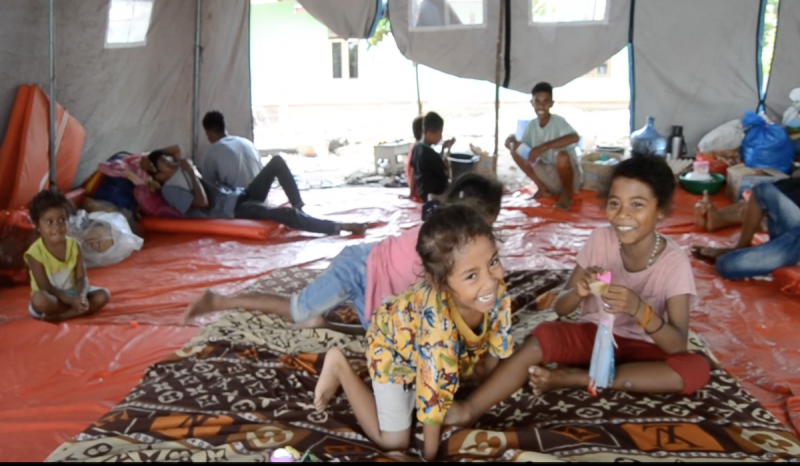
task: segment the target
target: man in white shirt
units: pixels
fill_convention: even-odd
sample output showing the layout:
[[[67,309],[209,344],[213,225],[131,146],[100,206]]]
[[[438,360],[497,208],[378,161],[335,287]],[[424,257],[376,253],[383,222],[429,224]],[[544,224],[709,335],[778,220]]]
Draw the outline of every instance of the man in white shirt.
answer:
[[[251,141],[243,137],[228,135],[223,114],[213,109],[205,115],[202,121],[208,140],[212,145],[207,151],[203,165],[202,173],[204,180],[212,184],[230,189],[245,188],[250,184],[263,167],[259,153]]]
[[[582,181],[582,168],[575,149],[580,138],[578,134],[564,118],[550,113],[553,104],[552,85],[542,82],[533,87],[531,102],[537,116],[527,126],[519,142],[513,134],[505,142],[519,168],[539,187],[534,199],[551,193],[560,195],[555,207],[567,211],[571,206],[574,193],[580,189]]]

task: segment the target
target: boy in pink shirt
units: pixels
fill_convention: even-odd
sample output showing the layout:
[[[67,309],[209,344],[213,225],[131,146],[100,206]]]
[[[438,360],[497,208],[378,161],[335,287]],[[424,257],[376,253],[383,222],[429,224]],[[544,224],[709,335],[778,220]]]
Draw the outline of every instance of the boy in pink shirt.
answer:
[[[422,278],[423,270],[416,248],[420,225],[395,236],[376,242],[345,247],[331,262],[330,266],[318,277],[299,293],[295,293],[289,298],[272,294],[266,294],[224,297],[207,290],[202,297],[188,308],[185,320],[210,312],[240,308],[272,313],[295,322],[297,328],[314,328],[325,326],[324,315],[349,301],[354,305],[360,322],[364,328],[368,327],[373,311],[379,307],[384,299],[399,294]],[[503,187],[499,182],[474,174],[467,174],[458,179],[451,188],[446,197],[446,203],[473,203],[482,209],[493,224],[500,212]]]

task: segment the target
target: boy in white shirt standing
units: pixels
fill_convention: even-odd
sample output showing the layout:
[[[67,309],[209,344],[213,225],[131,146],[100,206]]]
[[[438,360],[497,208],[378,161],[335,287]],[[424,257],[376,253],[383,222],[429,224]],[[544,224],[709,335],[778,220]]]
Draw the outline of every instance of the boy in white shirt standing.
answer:
[[[555,207],[566,211],[571,207],[574,193],[580,189],[582,181],[582,169],[575,149],[580,138],[578,134],[563,117],[549,113],[553,105],[552,87],[548,82],[537,83],[532,90],[532,98],[531,103],[537,115],[527,126],[520,141],[513,135],[508,137],[505,144],[518,166],[539,187],[534,198],[550,194],[560,195]]]

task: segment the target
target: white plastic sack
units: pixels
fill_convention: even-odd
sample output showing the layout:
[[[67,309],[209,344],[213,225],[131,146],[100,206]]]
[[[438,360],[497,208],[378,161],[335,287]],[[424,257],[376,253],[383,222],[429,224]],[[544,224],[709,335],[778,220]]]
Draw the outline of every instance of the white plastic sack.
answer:
[[[706,153],[734,150],[739,149],[745,134],[741,119],[736,119],[728,122],[716,128],[703,137],[698,144],[698,148],[699,152]]]
[[[111,266],[124,260],[134,252],[140,250],[144,240],[133,233],[126,219],[120,212],[93,212],[87,215],[86,211],[80,210],[69,220],[68,235],[76,239],[80,247],[87,268]]]
[[[793,89],[789,96],[792,101],[792,105],[784,112],[782,122],[784,126],[796,127],[800,126],[800,88]]]

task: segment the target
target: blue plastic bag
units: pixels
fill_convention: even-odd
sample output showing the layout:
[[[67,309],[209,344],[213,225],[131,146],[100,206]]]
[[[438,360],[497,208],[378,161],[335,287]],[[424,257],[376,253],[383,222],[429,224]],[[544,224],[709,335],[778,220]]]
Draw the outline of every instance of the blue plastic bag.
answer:
[[[593,396],[597,396],[597,390],[612,387],[615,375],[615,364],[614,349],[617,345],[613,332],[615,315],[600,309],[601,317],[598,324],[589,370],[590,382],[588,390]],[[597,280],[589,286],[594,298],[602,301],[602,297],[607,291],[612,279],[610,271],[596,276]],[[604,302],[602,307],[609,307]]]
[[[615,375],[615,363],[614,348],[616,344],[613,333],[614,315],[601,310],[603,315],[599,321],[589,370],[590,382],[588,390],[593,396],[597,396],[598,389],[604,389],[612,387]]]
[[[794,148],[785,130],[780,125],[770,124],[752,111],[747,111],[742,119],[742,123],[746,131],[741,147],[741,155],[745,165],[751,168],[770,168],[779,170],[784,173],[791,173],[794,155]]]

